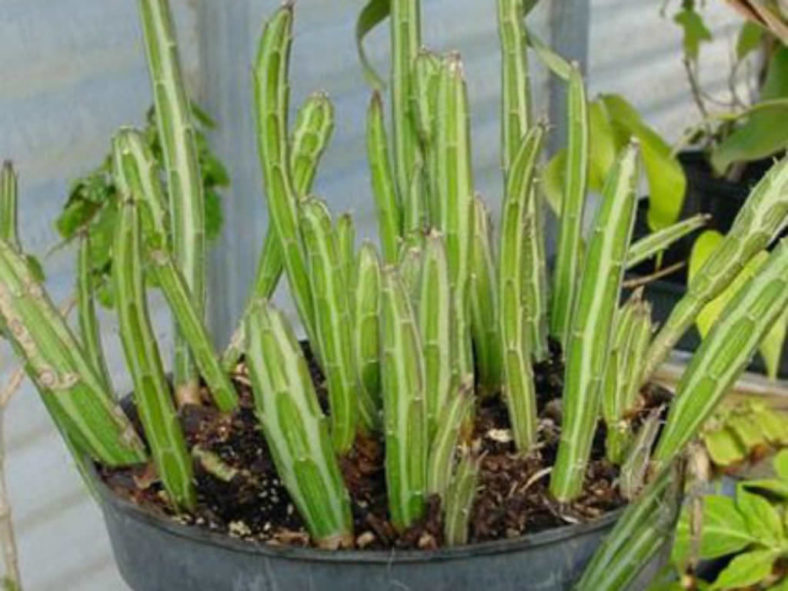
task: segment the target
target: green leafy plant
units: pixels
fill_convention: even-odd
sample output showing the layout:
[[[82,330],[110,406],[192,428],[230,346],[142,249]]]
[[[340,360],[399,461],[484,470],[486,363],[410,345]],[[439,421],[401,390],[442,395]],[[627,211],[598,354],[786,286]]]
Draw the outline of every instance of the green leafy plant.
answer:
[[[783,451],[776,455],[773,461],[775,476],[767,479],[747,480],[737,484],[734,498],[716,494],[705,495],[699,502],[700,510],[695,512],[691,503],[683,510],[677,526],[670,560],[682,574],[688,567],[701,561],[725,557],[727,564],[711,582],[686,574],[683,584],[676,583],[659,587],[663,589],[686,589],[691,579],[692,588],[728,590],[735,589],[784,589],[788,582],[785,561],[788,553],[788,451]]]
[[[112,269],[112,244],[120,208],[121,198],[112,169],[112,154],[110,151],[99,166],[88,174],[73,181],[63,210],[54,224],[65,243],[58,247],[87,238],[84,263],[88,265],[88,274],[80,273],[94,284],[98,301],[106,307],[114,306],[114,291],[111,279]],[[189,110],[195,122],[195,135],[205,200],[205,234],[208,241],[214,240],[219,234],[222,223],[220,190],[229,186],[230,180],[225,166],[210,148],[206,134],[216,126],[208,114],[192,102]],[[159,173],[164,175],[164,162],[155,109],[151,106],[146,115],[146,125],[140,132],[144,141],[152,153]]]
[[[354,543],[347,488],[338,466],[360,437],[383,443],[388,507],[393,527],[402,532],[425,518],[429,494],[440,500],[446,544],[465,543],[482,461],[470,429],[481,397],[500,396],[506,407],[517,454],[528,455],[541,445],[533,364],[546,358],[550,335],[564,348],[561,442],[550,472],[550,492],[560,504],[574,501],[582,490],[600,418],[608,427],[607,456],[621,467],[622,489],[632,501],[578,583],[578,589],[618,589],[627,584],[660,547],[675,518],[680,490],[673,475],[678,460],[788,302],[788,242],[780,243],[744,288],[729,301],[681,379],[660,433],[661,409],[644,409],[640,389],[698,315],[788,223],[788,159],[777,163],[757,187],[730,232],[711,253],[667,322],[654,336],[647,305],[638,294],[620,306],[623,272],[633,261],[655,254],[699,220],[681,221],[631,245],[638,179],[648,142],[625,141],[612,152],[591,234],[582,235],[589,170],[590,113],[578,68],[540,43],[525,25],[530,2],[497,0],[502,67],[501,135],[504,187],[499,236],[493,235],[487,207],[474,190],[467,90],[460,56],[421,48],[419,0],[371,1],[359,16],[358,38],[387,18],[391,27],[390,125],[386,125],[382,88],[374,88],[367,116],[367,146],[383,256],[368,242],[356,253],[352,217],[333,217],[325,203],[311,193],[311,184],[333,128],[333,111],[325,94],[311,95],[289,126],[289,75],[294,9],[288,1],[265,24],[253,72],[258,148],[270,221],[251,295],[231,343],[221,356],[213,349],[203,322],[201,237],[205,228],[198,158],[175,51],[162,56],[160,48],[175,45],[167,1],[140,0],[152,78],[161,117],[156,126],[163,143],[164,173],[144,133],[122,128],[113,142],[112,177],[119,196],[113,229],[113,277],[126,360],[150,456],[111,397],[100,346],[90,344],[96,325],[92,285],[85,277],[79,336],[57,315],[26,260],[8,238],[0,240],[0,317],[55,421],[81,454],[111,466],[151,462],[174,509],[189,510],[195,497],[189,453],[174,412],[187,404],[211,404],[224,413],[239,404],[230,372],[248,374],[254,392],[254,406],[277,471],[316,545],[331,549]],[[549,127],[532,116],[528,47],[570,86],[566,180],[562,190],[558,265],[550,276],[545,259],[541,152]],[[178,326],[173,397],[146,310],[144,288],[159,285]],[[295,330],[268,301],[281,276],[285,277],[315,362],[325,375],[326,411],[321,405]],[[548,299],[550,278],[561,298]],[[206,386],[194,396],[197,374]],[[381,78],[369,69],[366,77],[376,85]]]
[[[735,180],[740,177],[747,163],[782,154],[788,146],[788,136],[782,123],[788,113],[788,56],[785,9],[778,7],[778,3],[759,0],[744,2],[734,1],[728,2],[747,18],[739,30],[734,59],[729,76],[729,98],[709,97],[697,79],[703,44],[712,41],[713,36],[703,19],[702,4],[693,0],[683,0],[673,19],[683,30],[684,63],[693,95],[701,116],[701,121],[687,130],[678,145],[677,150],[689,145],[696,145],[707,152],[710,166],[716,174]],[[746,86],[752,99],[743,97],[736,87]],[[710,108],[711,103],[725,105],[724,110]]]

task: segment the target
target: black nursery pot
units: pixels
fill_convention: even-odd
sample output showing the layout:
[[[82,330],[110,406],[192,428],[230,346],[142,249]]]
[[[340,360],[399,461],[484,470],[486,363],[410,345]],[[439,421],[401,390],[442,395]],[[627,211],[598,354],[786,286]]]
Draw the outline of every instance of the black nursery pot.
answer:
[[[401,590],[458,591],[567,591],[579,578],[592,555],[620,515],[620,511],[612,512],[593,522],[559,528],[513,539],[432,551],[332,551],[295,547],[283,547],[250,543],[154,516],[132,503],[116,496],[94,473],[97,491],[117,565],[124,580],[134,591],[328,591]],[[631,589],[644,589],[663,562],[660,555],[645,567]]]

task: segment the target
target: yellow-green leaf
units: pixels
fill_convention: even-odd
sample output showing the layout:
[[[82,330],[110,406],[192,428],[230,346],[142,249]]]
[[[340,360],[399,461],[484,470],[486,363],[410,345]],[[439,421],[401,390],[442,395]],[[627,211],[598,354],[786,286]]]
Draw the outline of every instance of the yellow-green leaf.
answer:
[[[711,588],[720,590],[737,589],[753,585],[763,580],[771,573],[773,564],[779,553],[770,549],[759,549],[736,556],[720,574]]]
[[[768,258],[767,251],[761,251],[754,256],[731,283],[728,288],[717,297],[706,305],[698,315],[696,322],[701,337],[705,337],[719,316],[722,310],[733,297],[755,274]],[[774,377],[777,373],[788,323],[788,315],[784,314],[765,337],[759,348],[770,376]],[[706,260],[722,241],[724,235],[714,230],[709,230],[702,233],[695,242],[690,257],[688,275],[690,282]]]

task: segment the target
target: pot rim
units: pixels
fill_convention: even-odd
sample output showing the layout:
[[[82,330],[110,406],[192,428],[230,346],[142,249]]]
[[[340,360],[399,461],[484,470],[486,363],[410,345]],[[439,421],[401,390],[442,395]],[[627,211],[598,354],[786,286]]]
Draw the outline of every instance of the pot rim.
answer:
[[[111,490],[91,464],[90,473],[103,511],[112,510],[171,536],[214,547],[221,550],[277,558],[316,562],[385,564],[398,563],[413,563],[454,560],[474,556],[511,553],[557,542],[601,529],[614,523],[623,511],[624,507],[609,512],[596,519],[585,523],[563,526],[517,537],[433,550],[328,550],[309,547],[287,546],[276,546],[260,542],[245,541],[192,525],[186,525],[154,515],[137,504],[122,498]]]

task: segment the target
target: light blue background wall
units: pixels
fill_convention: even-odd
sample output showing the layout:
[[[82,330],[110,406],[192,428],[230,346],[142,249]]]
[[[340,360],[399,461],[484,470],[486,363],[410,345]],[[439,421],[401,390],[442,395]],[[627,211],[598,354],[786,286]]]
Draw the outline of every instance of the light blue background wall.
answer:
[[[139,123],[150,100],[134,0],[0,0],[0,158],[13,156],[21,175],[21,223],[25,247],[41,256],[58,240],[51,224],[67,193],[68,179],[89,171],[104,155],[111,132],[120,125]],[[244,298],[266,222],[261,193],[249,103],[248,77],[262,17],[278,4],[277,0],[173,0],[187,75],[194,93],[221,124],[211,141],[229,165],[235,183],[224,199],[226,226],[218,248],[212,252],[211,322],[219,339],[227,333]],[[123,590],[113,564],[99,514],[82,489],[66,453],[33,390],[25,384],[7,414],[8,474],[27,590]],[[656,2],[645,0],[591,0],[590,21],[580,0],[542,3],[533,24],[547,38],[551,20],[561,46],[579,55],[588,36],[590,91],[620,91],[636,102],[650,121],[674,139],[693,116],[677,51],[679,40],[675,27],[659,18]],[[359,73],[353,42],[353,18],[362,0],[298,0],[292,100],[297,104],[313,89],[327,89],[337,105],[337,127],[333,145],[321,168],[316,190],[337,210],[351,209],[356,215],[360,237],[373,237],[374,231],[362,135],[363,115],[369,93]],[[424,0],[425,40],[440,49],[459,48],[464,54],[472,106],[476,184],[496,210],[499,198],[497,103],[499,87],[493,0]],[[57,301],[66,298],[71,290],[73,252],[64,249],[46,258],[50,287]],[[715,89],[725,88],[723,76],[731,47],[730,35],[706,51],[711,59],[702,77]],[[110,318],[104,335],[117,388],[122,391],[129,386]],[[387,41],[384,31],[373,34],[369,50],[377,63],[384,67]],[[714,30],[730,34],[732,17],[723,8],[713,11]],[[153,305],[164,348],[169,340],[168,322],[160,304]],[[539,111],[548,113],[547,80],[538,74]],[[0,348],[3,380],[14,364],[4,348]]]

